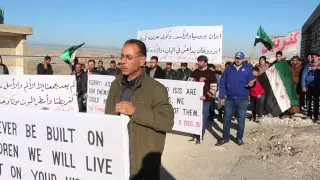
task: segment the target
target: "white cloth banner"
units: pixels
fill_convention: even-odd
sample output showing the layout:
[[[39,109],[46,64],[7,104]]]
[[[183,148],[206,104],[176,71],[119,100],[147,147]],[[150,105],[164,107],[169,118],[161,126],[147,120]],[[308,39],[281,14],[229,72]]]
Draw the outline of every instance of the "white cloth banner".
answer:
[[[2,107],[0,111],[1,116],[0,127],[0,179],[7,180],[15,179],[30,180],[90,180],[125,180],[129,179],[129,147],[127,138],[128,134],[127,125],[127,120],[119,116],[102,115],[45,111],[38,110],[27,108],[18,108]]]
[[[296,31],[291,32],[286,36],[274,37],[270,37],[270,38],[273,42],[274,43],[273,48],[271,51],[268,51],[262,44],[261,55],[264,56],[271,58],[275,58],[276,53],[277,51],[281,51],[283,52],[283,56],[287,57],[299,55],[300,51],[300,30],[296,30]]]
[[[15,107],[21,106],[22,107],[28,107],[38,109],[58,111],[78,112],[77,91],[77,87],[76,83],[75,76],[65,75],[21,75],[23,76],[15,75],[0,75],[0,107],[6,106]]]
[[[149,61],[151,56],[159,56],[159,62],[183,62],[190,63],[188,62],[197,63],[197,57],[201,55],[205,55],[208,57],[209,63],[218,64],[222,64],[222,42],[223,26],[180,26],[176,27],[171,27],[151,30],[139,31],[137,38],[142,41],[146,44],[147,50],[148,59]]]
[[[200,101],[200,97],[202,96],[204,83],[188,81],[165,80],[159,79],[155,79],[164,85],[168,89],[169,99],[170,102],[174,108],[175,112],[175,120],[173,130],[184,132],[188,133],[201,135],[202,129],[202,101]],[[88,76],[88,99],[89,97],[87,112],[90,113],[95,113],[104,114],[104,110],[105,106],[104,102],[108,95],[109,90],[112,82],[115,78],[114,76],[96,75]],[[97,89],[103,89],[106,93],[98,93]],[[90,102],[90,98],[99,99],[99,101],[94,101]]]

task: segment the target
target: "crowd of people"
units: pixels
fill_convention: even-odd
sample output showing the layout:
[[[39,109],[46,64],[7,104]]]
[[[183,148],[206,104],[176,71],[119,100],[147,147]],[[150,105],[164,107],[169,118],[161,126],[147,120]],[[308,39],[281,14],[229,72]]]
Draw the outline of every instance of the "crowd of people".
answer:
[[[172,67],[172,63],[167,63],[164,69],[158,65],[159,61],[158,57],[154,56],[150,58],[149,67],[146,62],[147,54],[145,44],[138,40],[133,39],[126,42],[123,47],[119,64],[114,61],[110,61],[110,68],[105,69],[103,61],[98,61],[97,66],[95,60],[88,60],[87,67],[75,58],[71,73],[76,76],[79,111],[86,112],[87,87],[88,75],[95,74],[116,76],[116,80],[112,83],[106,105],[106,114],[122,114],[129,115],[131,120],[129,124],[131,179],[140,179],[149,176],[158,179],[159,172],[166,133],[172,129],[174,120],[174,113],[173,108],[168,99],[168,93],[165,87],[153,78],[186,81],[204,82],[203,95],[199,98],[203,102],[202,137],[204,137],[207,121],[217,119],[223,121],[223,136],[215,145],[220,146],[229,142],[231,122],[234,116],[238,120],[236,143],[240,146],[244,144],[243,140],[246,114],[249,104],[252,111],[252,120],[259,123],[263,116],[268,116],[271,108],[265,103],[270,90],[266,86],[268,79],[259,78],[270,67],[281,61],[287,61],[283,58],[282,51],[277,51],[275,62],[269,63],[265,56],[260,56],[258,64],[254,65],[245,59],[244,53],[236,52],[234,62],[227,62],[224,66],[209,64],[206,56],[202,55],[198,57],[196,67],[192,72],[187,63],[181,63],[181,67],[175,71]],[[306,111],[307,116],[316,123],[320,124],[319,117],[320,71],[319,53],[311,53],[306,62],[295,55],[288,63],[291,69],[292,80],[296,89],[296,94],[300,101],[300,107],[302,111]],[[37,74],[46,75],[54,74],[51,64],[51,58],[47,55],[43,61],[37,65]],[[0,55],[0,74],[9,74],[8,67],[4,65]],[[284,117],[286,113],[291,117],[294,113],[290,109],[286,112],[281,114],[280,118]],[[194,136],[193,141],[200,143],[200,136]],[[145,158],[151,158],[143,164]]]

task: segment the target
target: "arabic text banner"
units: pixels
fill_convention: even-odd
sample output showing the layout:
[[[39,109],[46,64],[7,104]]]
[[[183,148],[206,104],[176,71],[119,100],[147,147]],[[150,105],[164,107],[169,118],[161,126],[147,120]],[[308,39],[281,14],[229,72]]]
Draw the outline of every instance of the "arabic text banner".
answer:
[[[175,121],[173,129],[174,130],[188,133],[201,135],[202,128],[202,101],[200,101],[200,97],[202,96],[204,84],[199,82],[184,81],[166,80],[156,79],[166,87],[168,91],[170,103],[173,105],[175,112]],[[88,105],[87,112],[90,113],[104,114],[105,102],[108,95],[111,84],[114,79],[114,76],[96,75],[88,76]],[[101,91],[106,93],[100,93]]]
[[[11,75],[0,75],[0,106],[8,106],[15,107],[20,106],[46,110],[78,112],[77,96],[76,87],[76,81],[74,76],[58,75],[54,75],[50,76],[46,75],[25,75],[21,76]]]
[[[179,26],[177,27],[172,27],[152,30],[140,31],[138,33],[138,39],[144,42],[147,47],[147,51],[148,59],[149,61],[151,56],[158,56],[160,62],[190,62],[197,63],[197,57],[201,55],[206,55],[210,63],[217,64],[222,64],[222,40],[223,26]]]
[[[281,51],[283,52],[283,56],[289,57],[291,56],[295,56],[300,53],[300,30],[298,30],[296,31],[290,32],[287,36],[275,37],[271,37],[271,39],[273,42],[274,43],[273,48],[271,51],[269,51],[263,46],[262,45],[261,54],[262,56],[266,56],[269,57],[274,58],[277,51]]]
[[[120,116],[98,115],[91,114],[42,111],[23,107],[16,108],[4,107],[0,109],[1,118],[0,125],[0,179],[47,180],[74,180],[78,179],[111,180],[117,179],[124,180],[129,178],[129,157],[127,121]]]

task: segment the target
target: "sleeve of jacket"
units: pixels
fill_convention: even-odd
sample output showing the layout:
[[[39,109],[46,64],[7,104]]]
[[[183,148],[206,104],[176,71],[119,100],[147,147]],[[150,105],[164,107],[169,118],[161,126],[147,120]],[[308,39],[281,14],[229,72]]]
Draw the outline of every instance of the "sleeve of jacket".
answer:
[[[301,78],[301,86],[302,88],[306,88],[307,84],[306,86],[306,80],[308,67],[307,64],[303,70]]]
[[[115,99],[114,101],[115,97],[115,91],[114,91],[116,84],[116,80],[114,80],[111,85],[109,92],[109,94],[106,101],[105,110],[105,114],[114,115],[116,115],[115,108],[115,101],[114,103]]]
[[[219,98],[224,99],[226,95],[226,85],[227,81],[228,67],[222,74],[219,85]]]
[[[247,69],[249,70],[247,78],[247,83],[250,83],[248,82],[254,80],[254,76],[251,70],[252,69]]]
[[[161,69],[160,73],[161,71],[161,75],[160,79],[166,79],[166,74],[165,70]]]
[[[131,120],[135,123],[140,124],[140,125],[152,128],[157,131],[166,132],[170,131],[173,127],[174,123],[174,111],[172,106],[169,102],[168,97],[168,93],[166,89],[166,88],[161,85],[160,87],[157,87],[157,91],[153,93],[153,97],[152,108],[137,108],[135,112],[131,117]]]
[[[86,94],[87,92],[87,85],[88,81],[88,77],[85,73],[85,75],[83,75],[83,83],[82,81],[81,85],[82,83],[81,92],[83,92],[83,94]]]

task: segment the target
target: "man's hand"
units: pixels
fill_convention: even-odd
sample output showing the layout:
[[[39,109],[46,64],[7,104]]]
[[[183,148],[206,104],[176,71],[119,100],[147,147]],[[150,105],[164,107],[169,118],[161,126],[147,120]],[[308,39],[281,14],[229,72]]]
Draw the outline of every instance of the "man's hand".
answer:
[[[307,92],[307,88],[302,88],[302,92]]]
[[[261,95],[258,95],[257,98],[261,98]]]
[[[250,87],[251,87],[255,84],[253,83],[257,80],[252,80],[250,81],[249,82],[247,86]]]
[[[220,103],[223,107],[225,104],[225,99],[220,99]]]
[[[205,96],[201,96],[200,99],[202,101],[206,100],[206,97]]]
[[[84,96],[85,100],[88,96],[88,93],[85,93]]]
[[[205,77],[201,77],[199,80],[201,82],[203,82],[207,79]]]
[[[121,113],[127,115],[133,115],[136,109],[135,105],[134,105],[130,102],[126,101],[122,101],[118,103],[117,102],[115,109],[115,110],[117,113]]]
[[[47,69],[48,65],[47,61],[44,61],[43,65],[44,63],[44,69]]]
[[[209,92],[207,92],[207,96],[210,97],[212,97],[212,94]]]

